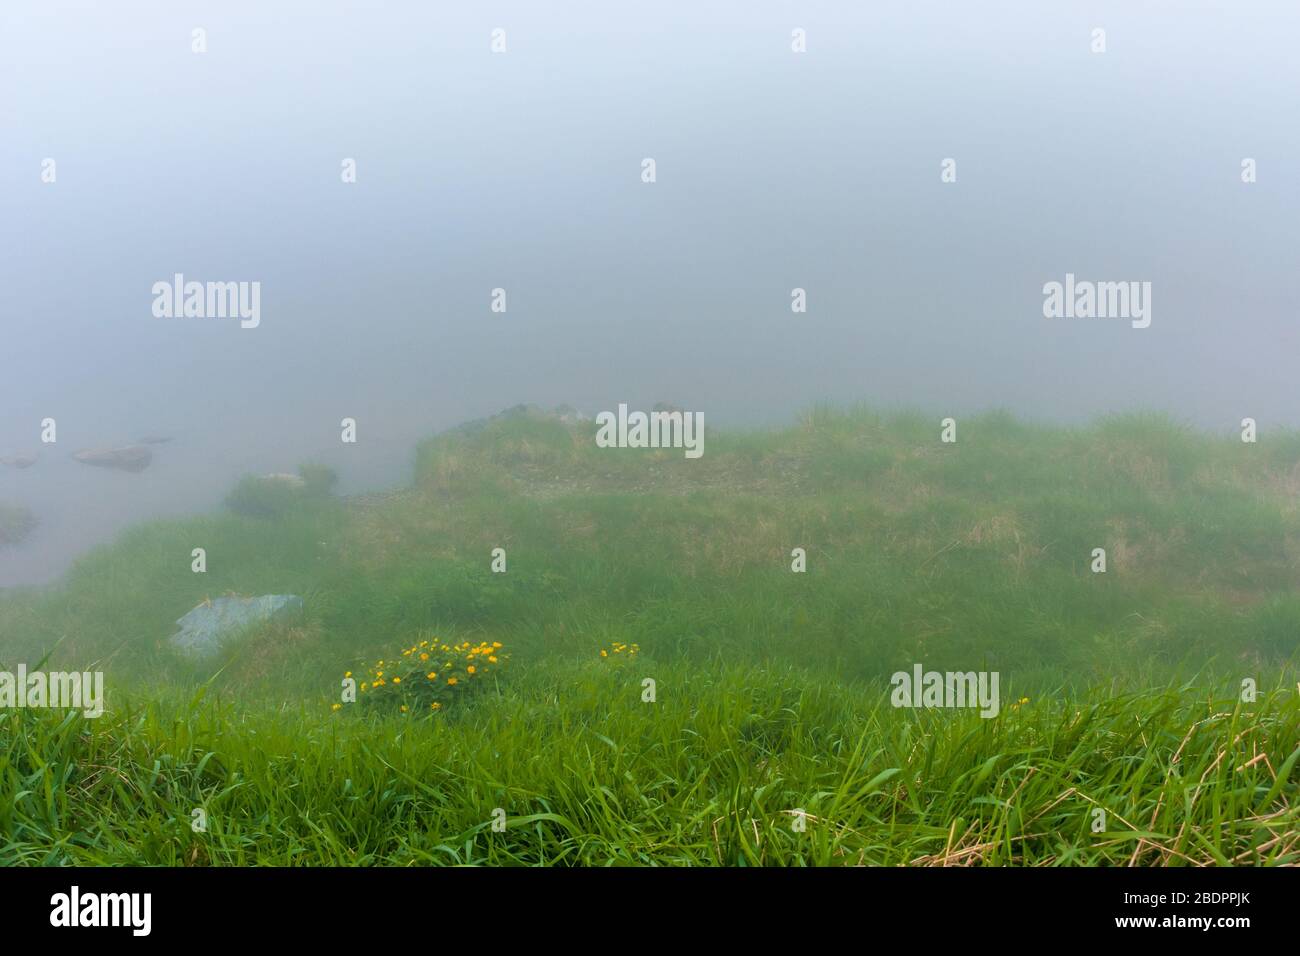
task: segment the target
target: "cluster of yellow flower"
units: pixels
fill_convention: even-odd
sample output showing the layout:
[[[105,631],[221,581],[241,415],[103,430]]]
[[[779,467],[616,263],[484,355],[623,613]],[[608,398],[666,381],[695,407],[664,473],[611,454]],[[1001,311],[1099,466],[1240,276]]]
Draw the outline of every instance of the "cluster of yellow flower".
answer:
[[[629,645],[624,643],[615,641],[611,643],[610,647],[607,649],[602,648],[599,653],[601,658],[609,658],[613,655],[625,655],[628,657],[634,657],[639,651],[639,645],[635,643]]]
[[[421,640],[400,652],[399,659],[381,660],[367,667],[368,677],[358,688],[368,703],[396,704],[404,714],[414,709],[437,712],[458,693],[463,693],[471,682],[481,679],[504,665],[508,658],[500,641],[450,644],[434,638]],[[352,677],[350,670],[344,677]]]

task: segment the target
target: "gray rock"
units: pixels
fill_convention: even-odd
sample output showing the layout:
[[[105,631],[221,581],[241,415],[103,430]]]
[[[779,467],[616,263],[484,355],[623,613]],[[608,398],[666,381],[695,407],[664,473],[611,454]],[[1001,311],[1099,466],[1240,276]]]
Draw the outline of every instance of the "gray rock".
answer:
[[[191,657],[209,657],[220,651],[228,641],[250,628],[284,614],[302,611],[303,599],[295,595],[263,595],[255,597],[224,596],[206,601],[193,609],[177,621],[180,630],[170,638],[170,643],[178,650]]]
[[[473,434],[481,431],[489,426],[503,422],[523,420],[542,422],[558,422],[567,426],[579,424],[590,420],[589,416],[567,404],[548,410],[534,404],[518,404],[488,418],[476,419],[462,424],[451,430],[465,434]]]
[[[566,425],[575,425],[589,420],[589,417],[584,413],[567,404],[557,406],[552,413],[557,417],[559,421]]]
[[[34,465],[37,461],[36,455],[16,455],[16,456],[0,458],[0,465],[8,466],[20,469],[25,469]]]
[[[74,454],[73,458],[82,463],[97,467],[113,468],[130,472],[139,472],[148,467],[152,460],[153,453],[149,448],[137,445],[118,448],[85,450]]]

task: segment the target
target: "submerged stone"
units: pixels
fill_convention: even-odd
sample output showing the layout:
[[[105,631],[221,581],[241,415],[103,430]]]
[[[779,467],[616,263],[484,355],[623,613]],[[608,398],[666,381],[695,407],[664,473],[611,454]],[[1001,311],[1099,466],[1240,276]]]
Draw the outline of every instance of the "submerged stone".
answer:
[[[130,446],[121,448],[85,450],[74,454],[74,459],[84,464],[99,467],[113,468],[130,472],[139,472],[148,467],[152,460],[153,453],[149,448],[142,446]]]

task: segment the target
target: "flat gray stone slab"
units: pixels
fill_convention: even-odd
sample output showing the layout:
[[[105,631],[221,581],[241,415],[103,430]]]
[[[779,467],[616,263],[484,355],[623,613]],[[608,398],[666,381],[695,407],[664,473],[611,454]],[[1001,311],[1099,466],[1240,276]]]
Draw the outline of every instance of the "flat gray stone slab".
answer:
[[[74,454],[73,458],[81,463],[96,467],[110,468],[137,473],[148,467],[152,460],[153,452],[146,446],[131,446],[120,448],[83,450]]]
[[[284,614],[302,610],[304,605],[301,597],[294,595],[263,595],[254,597],[221,597],[213,599],[193,609],[176,622],[181,629],[169,639],[171,644],[182,652],[195,657],[206,657],[219,652],[226,642],[249,628]]]

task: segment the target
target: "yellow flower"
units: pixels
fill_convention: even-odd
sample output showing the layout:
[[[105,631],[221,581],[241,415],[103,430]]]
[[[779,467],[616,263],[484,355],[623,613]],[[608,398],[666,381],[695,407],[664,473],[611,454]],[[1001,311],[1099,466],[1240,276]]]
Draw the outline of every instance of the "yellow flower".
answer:
[[[351,678],[352,676],[352,672],[348,670],[345,674],[345,678]]]
[[[600,652],[600,656],[603,657],[608,657],[608,653],[606,650],[602,649]]]
[[[400,709],[403,713],[407,712],[408,708],[407,709],[407,705],[402,705]]]
[[[493,642],[492,647],[498,649],[502,647],[502,643],[498,641],[499,642]]]
[[[498,663],[498,658],[495,656],[489,656],[488,661],[493,664]]]
[[[341,703],[335,703],[331,706],[333,711],[337,711],[341,709],[342,705]]]
[[[437,679],[437,673],[434,671],[432,671],[427,674],[427,679],[432,680],[430,681]]]
[[[399,677],[394,677],[393,679],[393,683],[396,684],[400,684],[401,682],[401,678]]]
[[[421,653],[420,658],[421,662],[429,660],[429,655],[426,653]]]
[[[441,702],[433,702],[431,705],[431,710],[436,710],[441,708]]]
[[[452,686],[456,685],[458,682],[457,678],[453,677],[447,679],[447,683]]]
[[[467,671],[470,675],[476,673],[476,669],[475,666],[471,665],[467,667]]]

